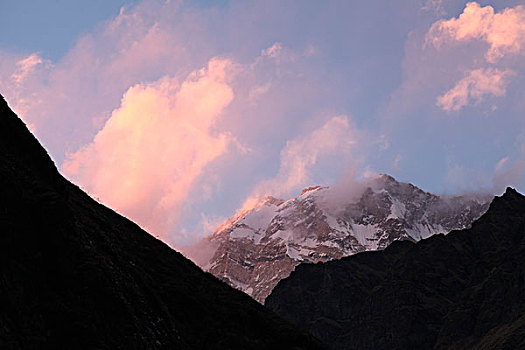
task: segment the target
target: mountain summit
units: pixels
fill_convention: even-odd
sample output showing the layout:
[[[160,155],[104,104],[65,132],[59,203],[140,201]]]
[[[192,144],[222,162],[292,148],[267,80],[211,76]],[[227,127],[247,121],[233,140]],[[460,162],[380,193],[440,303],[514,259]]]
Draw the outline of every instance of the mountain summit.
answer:
[[[399,182],[389,175],[380,175],[355,186],[352,190],[317,186],[305,188],[300,196],[286,201],[272,197],[263,198],[252,209],[242,211],[231,219],[209,238],[218,248],[206,268],[211,273],[250,295],[260,302],[264,301],[278,282],[289,275],[298,264],[322,262],[340,258],[364,251],[384,249],[393,242],[399,240],[418,241],[437,233],[446,233],[452,230],[466,228],[488,208],[490,196],[439,196],[424,191],[411,184]]]
[[[203,272],[191,262],[142,230],[135,224],[95,201],[60,175],[46,152],[0,96],[0,349],[84,349],[118,348],[123,349],[266,349],[276,348],[319,349],[323,347],[317,340],[283,320],[244,294],[228,286],[211,275]]]

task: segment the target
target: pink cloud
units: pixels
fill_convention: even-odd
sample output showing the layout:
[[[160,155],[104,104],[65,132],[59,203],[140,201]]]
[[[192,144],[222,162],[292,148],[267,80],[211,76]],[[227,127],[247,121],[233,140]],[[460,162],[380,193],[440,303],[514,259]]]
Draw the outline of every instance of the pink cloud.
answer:
[[[495,97],[507,96],[507,88],[510,83],[521,77],[515,73],[521,71],[523,64],[522,58],[525,51],[525,7],[518,6],[497,11],[491,6],[481,6],[475,2],[468,2],[458,16],[433,22],[429,29],[424,31],[414,30],[409,37],[405,49],[403,82],[397,90],[393,92],[385,113],[387,123],[394,128],[399,124],[399,118],[403,118],[416,110],[435,104],[446,112],[459,111],[469,105],[477,105],[492,115],[499,108],[495,104],[488,106],[480,104],[485,100]],[[435,3],[429,0],[428,4]]]
[[[312,184],[311,173],[323,156],[338,155],[343,164],[358,141],[359,133],[352,125],[348,117],[344,116],[331,117],[323,126],[309,133],[288,141],[280,153],[280,166],[275,178],[267,179],[257,184],[251,194],[245,201],[241,210],[245,210],[254,206],[263,196],[270,195],[280,197],[288,197],[295,191],[299,190],[303,187]]]
[[[487,61],[493,63],[508,53],[521,53],[525,44],[525,7],[520,6],[505,9],[499,13],[495,13],[494,8],[490,6],[481,7],[477,2],[468,2],[462,14],[457,18],[452,18],[448,20],[441,20],[433,24],[433,25],[427,36],[426,40],[438,48],[444,45],[449,45],[455,42],[466,42],[472,40],[478,40],[486,42],[489,46],[485,54]]]
[[[141,225],[166,239],[170,229],[177,222],[177,215],[193,184],[208,164],[227,151],[227,146],[233,140],[228,133],[214,133],[213,126],[220,114],[233,98],[233,92],[228,83],[228,73],[232,64],[230,60],[211,59],[206,68],[194,72],[181,84],[174,78],[165,77],[151,84],[137,84],[128,89],[121,101],[121,106],[112,112],[111,116],[89,145],[70,155],[62,167],[64,174],[83,186],[91,195],[98,197],[105,203],[137,221]]]
[[[507,163],[509,159],[509,157],[507,156],[503,158],[497,163],[497,164],[495,168],[495,172],[498,172],[502,170]]]
[[[146,1],[129,10],[124,9],[118,16],[100,25],[92,32],[80,37],[72,49],[59,62],[40,64],[15,89],[12,77],[17,68],[16,63],[26,57],[14,57],[8,61],[0,54],[0,89],[26,122],[37,128],[37,136],[69,177],[103,202],[134,220],[169,243],[188,243],[196,233],[190,227],[195,222],[185,218],[200,211],[210,216],[202,204],[214,197],[233,172],[248,189],[258,180],[254,174],[263,173],[257,167],[272,155],[278,156],[278,147],[270,149],[261,143],[279,143],[295,124],[288,115],[317,89],[316,84],[306,82],[303,69],[294,67],[304,57],[277,43],[262,51],[262,46],[240,64],[231,60],[212,60],[207,70],[198,70],[218,53],[211,42],[217,33],[208,33],[201,22],[215,15],[205,12],[181,11],[177,3]],[[212,67],[212,62],[227,61],[225,77],[207,80],[224,83],[236,100],[218,108],[212,97],[223,99],[217,84],[217,92],[190,94],[192,84],[202,87],[204,83],[202,76],[221,71]],[[177,127],[164,125],[169,117],[179,120]],[[197,115],[214,115],[213,122],[204,120]],[[235,190],[225,195],[244,197]],[[181,116],[192,109],[193,117]],[[158,115],[157,119],[145,119],[147,115]],[[254,147],[256,155],[245,157]]]
[[[17,69],[11,76],[12,80],[16,83],[19,84],[30,74],[35,70],[35,67],[43,62],[41,57],[38,54],[34,53],[16,63]]]
[[[104,124],[112,111],[117,107],[120,97],[132,86],[141,82],[155,81],[166,75],[180,78],[185,76],[197,67],[205,64],[213,55],[202,55],[207,46],[203,44],[201,50],[190,50],[187,38],[179,33],[185,33],[197,42],[201,39],[196,29],[196,24],[178,13],[179,9],[177,2],[162,2],[145,1],[129,10],[123,9],[118,16],[98,26],[92,31],[80,37],[68,53],[57,62],[41,62],[38,55],[32,54],[24,60],[18,59],[19,65],[0,65],[7,79],[0,79],[0,88],[15,109],[27,123],[34,124],[38,128],[37,136],[44,141],[53,156],[60,163],[65,150],[75,150],[88,143]]]
[[[491,95],[500,97],[505,95],[508,77],[513,73],[509,70],[500,70],[493,68],[488,68],[484,69],[478,69],[469,71],[461,80],[457,82],[453,88],[437,98],[436,103],[439,107],[448,112],[454,111],[458,111],[472,101],[475,103],[480,103],[484,96]]]

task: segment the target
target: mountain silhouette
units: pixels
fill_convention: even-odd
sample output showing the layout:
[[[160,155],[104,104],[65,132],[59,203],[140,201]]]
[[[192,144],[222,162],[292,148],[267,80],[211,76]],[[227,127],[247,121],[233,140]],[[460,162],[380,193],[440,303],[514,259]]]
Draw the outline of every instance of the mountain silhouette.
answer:
[[[201,270],[190,261],[125,218],[95,201],[60,175],[47,153],[18,117],[10,110],[5,100],[0,99],[0,349],[57,348],[188,349],[319,349],[325,347],[310,335],[285,321],[250,298]]]

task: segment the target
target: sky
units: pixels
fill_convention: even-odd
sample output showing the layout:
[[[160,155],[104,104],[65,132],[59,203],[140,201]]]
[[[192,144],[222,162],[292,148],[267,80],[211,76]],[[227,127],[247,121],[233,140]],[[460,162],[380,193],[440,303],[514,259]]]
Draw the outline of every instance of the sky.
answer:
[[[46,148],[62,173],[98,200],[126,216],[174,247],[190,244],[213,231],[230,216],[268,194],[286,199],[299,195],[304,186],[333,185],[385,173],[430,192],[452,194],[476,191],[500,193],[509,185],[525,192],[525,8],[520,0],[466,2],[453,0],[351,1],[154,1],[10,1],[0,0],[0,92]]]

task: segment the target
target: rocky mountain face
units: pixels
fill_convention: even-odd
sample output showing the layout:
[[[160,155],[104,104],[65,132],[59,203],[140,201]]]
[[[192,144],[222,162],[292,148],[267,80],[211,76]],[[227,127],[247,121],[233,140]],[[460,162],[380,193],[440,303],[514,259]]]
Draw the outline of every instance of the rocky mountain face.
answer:
[[[95,201],[61,176],[45,151],[0,96],[0,349],[318,349],[325,348],[316,339],[276,315],[249,297],[204,272],[184,257],[142,230],[135,224]]]
[[[383,251],[365,252],[339,260],[316,264],[302,264],[287,278],[281,281],[266,300],[266,306],[316,335],[335,349],[525,349],[525,197],[510,188],[504,195],[493,200],[488,211],[468,229],[434,236],[416,243],[408,241],[395,242]]]
[[[347,196],[339,189],[319,186],[306,188],[299,197],[287,201],[271,197],[264,198],[252,209],[239,212],[208,239],[218,247],[205,269],[236,288],[243,291],[262,303],[279,281],[288,276],[298,264],[323,262],[371,250],[382,250],[396,240],[418,241],[437,233],[445,233],[455,229],[466,228],[488,208],[490,197],[482,196],[458,196],[452,197],[440,196],[425,192],[410,184],[398,182],[388,175],[381,175],[360,185],[360,189]]]

